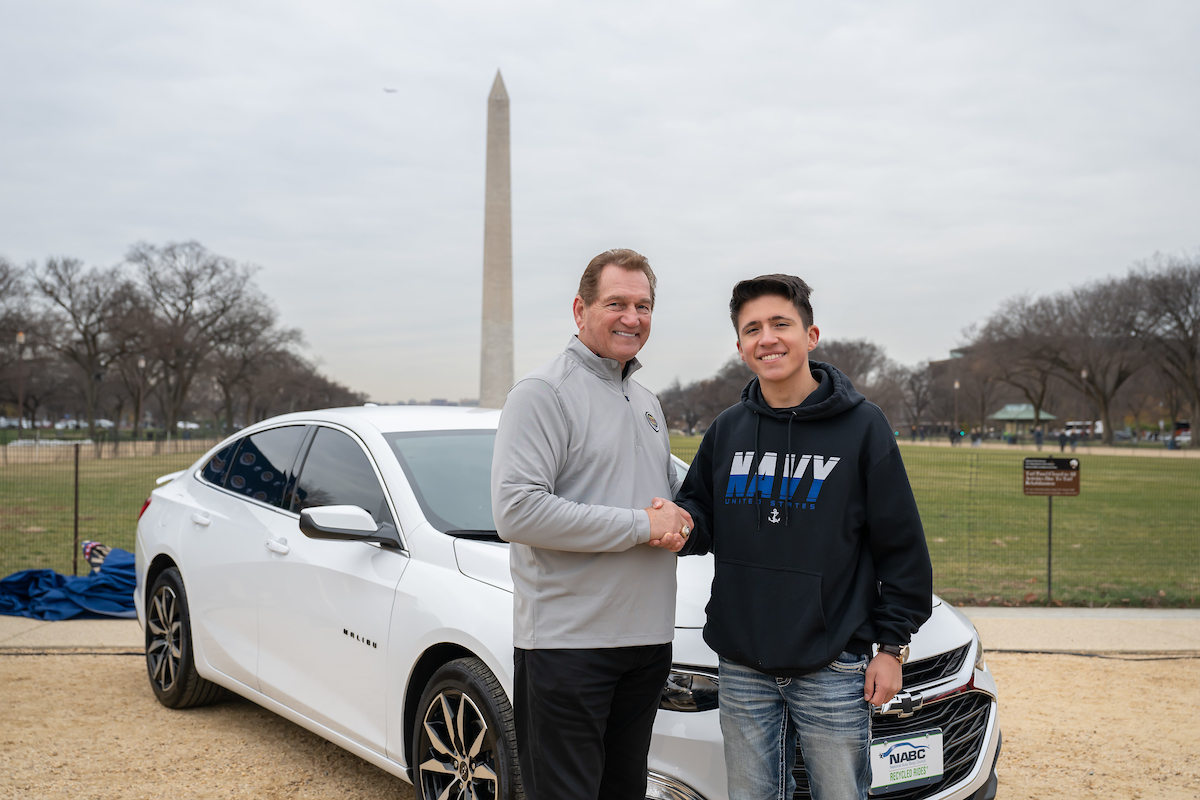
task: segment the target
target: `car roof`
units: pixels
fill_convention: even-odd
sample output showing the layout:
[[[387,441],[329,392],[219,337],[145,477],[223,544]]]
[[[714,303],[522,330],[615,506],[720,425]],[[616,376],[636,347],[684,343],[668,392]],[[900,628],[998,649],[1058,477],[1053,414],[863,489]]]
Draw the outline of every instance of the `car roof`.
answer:
[[[410,406],[404,405],[390,406],[369,404],[361,406],[325,409],[281,415],[256,424],[254,428],[283,422],[322,421],[342,424],[352,428],[367,425],[383,432],[477,429],[496,429],[501,413],[498,409],[467,407],[439,406]]]

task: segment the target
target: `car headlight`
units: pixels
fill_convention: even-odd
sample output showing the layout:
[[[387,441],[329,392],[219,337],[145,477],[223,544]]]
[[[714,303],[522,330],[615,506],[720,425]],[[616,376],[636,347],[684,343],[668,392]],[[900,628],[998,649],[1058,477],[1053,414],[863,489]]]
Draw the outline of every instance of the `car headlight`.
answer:
[[[646,800],[705,800],[700,794],[686,785],[674,779],[650,770],[648,774],[647,788],[645,794]]]
[[[692,667],[674,666],[663,689],[659,709],[684,712],[696,712],[712,710],[718,708],[718,678],[716,672]]]
[[[986,669],[986,664],[982,640],[977,630],[976,629],[975,634],[976,654],[974,664],[974,668],[977,670],[981,670]]]

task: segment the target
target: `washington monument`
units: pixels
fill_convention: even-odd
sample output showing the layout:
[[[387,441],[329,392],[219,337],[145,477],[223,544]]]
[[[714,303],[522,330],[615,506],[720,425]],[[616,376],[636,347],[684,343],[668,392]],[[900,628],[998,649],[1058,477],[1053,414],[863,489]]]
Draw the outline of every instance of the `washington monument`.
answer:
[[[482,310],[480,406],[500,409],[514,381],[513,334],[512,254],[509,100],[501,75],[498,71],[488,99]]]

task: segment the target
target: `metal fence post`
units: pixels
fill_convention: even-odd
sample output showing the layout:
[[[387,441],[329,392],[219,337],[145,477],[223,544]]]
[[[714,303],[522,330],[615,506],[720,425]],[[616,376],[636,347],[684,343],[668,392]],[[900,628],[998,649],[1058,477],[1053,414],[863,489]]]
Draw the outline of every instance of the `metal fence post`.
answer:
[[[73,447],[74,451],[74,499],[72,563],[73,564],[72,575],[78,575],[79,539],[79,484],[80,444],[76,443]]]
[[[1052,592],[1053,562],[1052,553],[1053,555],[1052,541],[1053,517],[1052,506],[1053,496],[1048,496],[1047,539],[1047,605],[1052,604],[1053,597]]]

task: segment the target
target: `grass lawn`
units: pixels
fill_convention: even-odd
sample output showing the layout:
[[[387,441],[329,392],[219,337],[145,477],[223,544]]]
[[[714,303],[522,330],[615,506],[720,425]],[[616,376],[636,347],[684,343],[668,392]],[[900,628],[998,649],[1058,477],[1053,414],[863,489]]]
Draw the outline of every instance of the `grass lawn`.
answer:
[[[26,568],[48,568],[71,575],[73,550],[74,479],[72,460],[58,462],[0,466],[0,577]],[[79,492],[79,541],[94,540],[129,550],[133,549],[137,515],[159,476],[185,468],[195,461],[202,453],[184,453],[156,456],[80,461]],[[87,564],[80,558],[80,574],[87,572]]]
[[[1196,606],[1200,591],[1200,460],[1104,456],[1076,453],[1081,462],[1081,495],[1053,499],[1052,600],[1072,605]],[[1022,460],[1031,453],[923,447],[901,448],[922,517],[934,568],[935,590],[952,603],[1047,603],[1048,498],[1023,496]],[[689,461],[699,443],[698,437],[672,437],[673,451]]]
[[[1053,601],[1069,604],[1195,606],[1200,595],[1200,460],[1099,456],[1079,452],[1082,474],[1081,496],[1053,500]],[[1022,495],[1022,452],[940,448],[901,448],[921,513],[934,567],[936,592],[954,603],[1047,603],[1047,499]],[[49,568],[70,574],[72,559],[73,491],[72,463],[0,466],[0,577],[24,568]],[[137,515],[157,476],[188,467],[200,454],[186,454],[81,461],[79,538],[132,549]],[[700,437],[671,437],[675,453],[690,461]]]

